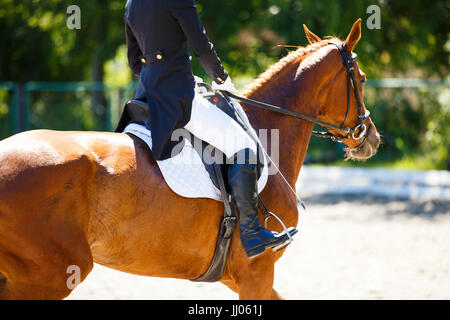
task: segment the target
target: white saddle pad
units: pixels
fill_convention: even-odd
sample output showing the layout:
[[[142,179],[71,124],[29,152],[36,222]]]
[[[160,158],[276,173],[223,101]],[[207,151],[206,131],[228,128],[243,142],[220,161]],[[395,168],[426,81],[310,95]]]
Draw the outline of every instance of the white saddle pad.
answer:
[[[207,171],[200,157],[188,140],[180,153],[176,157],[161,161],[156,161],[159,167],[165,180],[171,189],[176,193],[181,196],[189,198],[207,198],[222,201],[220,190],[213,184]],[[152,143],[151,132],[144,126],[137,124],[130,124],[125,128],[124,133],[129,133],[134,135],[142,140],[152,149]],[[267,160],[265,159],[264,168],[258,182],[258,192],[260,193],[264,188],[267,182],[268,176],[268,169]]]

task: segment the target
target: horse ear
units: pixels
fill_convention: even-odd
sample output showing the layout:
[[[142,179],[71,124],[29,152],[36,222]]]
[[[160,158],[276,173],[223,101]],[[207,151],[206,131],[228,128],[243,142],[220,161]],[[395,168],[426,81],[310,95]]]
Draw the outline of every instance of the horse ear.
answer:
[[[304,23],[303,26],[303,27],[307,38],[310,44],[312,44],[321,41],[320,37],[319,37],[310,31]]]
[[[351,53],[360,39],[361,37],[361,18],[359,18],[354,24],[345,42],[345,46],[349,54],[350,53]]]

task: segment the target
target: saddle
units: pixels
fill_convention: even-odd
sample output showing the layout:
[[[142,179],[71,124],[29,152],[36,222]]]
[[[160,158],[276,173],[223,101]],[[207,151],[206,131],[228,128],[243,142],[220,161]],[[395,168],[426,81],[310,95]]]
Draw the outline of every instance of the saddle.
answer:
[[[218,180],[215,164],[210,161],[204,161],[203,156],[205,149],[213,150],[213,155],[221,154],[221,152],[206,142],[201,140],[185,129],[182,135],[197,146],[201,146],[201,149],[195,149],[198,153],[211,180],[216,188],[220,189],[220,183]],[[148,121],[150,120],[149,106],[146,101],[133,99],[126,103],[124,112],[128,115],[129,119],[128,120],[129,123],[135,123],[150,128]],[[224,112],[239,124],[246,130],[246,127],[234,109],[224,96],[213,92],[209,92],[198,89],[202,96],[212,104]],[[225,159],[221,159],[220,163],[218,166],[225,180],[226,178],[226,169]],[[262,163],[258,163],[258,180],[261,176],[264,164]],[[261,146],[256,140],[258,147],[258,159],[260,159],[260,155],[263,151]],[[227,191],[229,192],[228,183],[224,181]]]
[[[231,239],[237,223],[232,202],[231,192],[227,182],[227,165],[225,159],[221,159],[218,163],[204,160],[203,157],[204,149],[213,150],[213,154],[224,154],[212,146],[196,137],[186,129],[183,135],[188,141],[195,142],[192,144],[202,148],[195,148],[212,183],[220,192],[219,196],[224,205],[224,215],[219,226],[219,232],[214,255],[209,268],[204,275],[199,278],[191,281],[202,282],[214,282],[220,280],[223,275],[229,250]],[[149,107],[146,101],[138,100],[130,100],[125,106],[124,114],[126,114],[128,123],[144,126],[149,130],[150,126],[148,122],[150,119]],[[206,100],[220,109],[232,118],[246,130],[248,130],[226,97],[214,92],[208,92],[208,85],[203,86],[199,83],[197,87],[197,92],[203,96]],[[260,178],[264,167],[264,163],[258,163],[258,179]],[[263,152],[261,145],[256,140],[258,147],[258,152]],[[161,170],[164,174],[164,170],[160,165]],[[133,131],[127,131],[133,133]]]

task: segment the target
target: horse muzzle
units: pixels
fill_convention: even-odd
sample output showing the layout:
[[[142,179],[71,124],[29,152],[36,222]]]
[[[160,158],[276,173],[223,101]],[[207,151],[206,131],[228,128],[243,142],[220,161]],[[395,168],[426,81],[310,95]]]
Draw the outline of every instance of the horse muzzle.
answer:
[[[377,152],[378,148],[381,143],[381,138],[374,126],[372,122],[366,127],[364,134],[359,134],[360,139],[364,139],[357,147],[353,148],[346,148],[346,159],[359,160],[366,160],[374,156]]]

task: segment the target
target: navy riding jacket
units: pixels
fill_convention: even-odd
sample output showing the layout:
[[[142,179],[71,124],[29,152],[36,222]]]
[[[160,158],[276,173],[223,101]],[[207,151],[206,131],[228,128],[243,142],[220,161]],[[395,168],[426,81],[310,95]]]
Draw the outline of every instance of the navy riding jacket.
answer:
[[[125,19],[126,37],[129,64],[134,74],[140,76],[139,86],[136,95],[136,99],[146,100],[150,108],[150,114],[149,125],[152,132],[152,151],[156,160],[162,160],[170,158],[172,149],[178,142],[171,139],[173,131],[186,125],[190,119],[195,84],[189,54],[190,46],[207,73],[218,83],[222,83],[227,79],[228,75],[216,53],[214,47],[207,38],[205,30],[201,22],[195,5],[194,0],[129,0],[126,5]],[[130,120],[125,111],[117,127],[116,132],[122,132]]]

